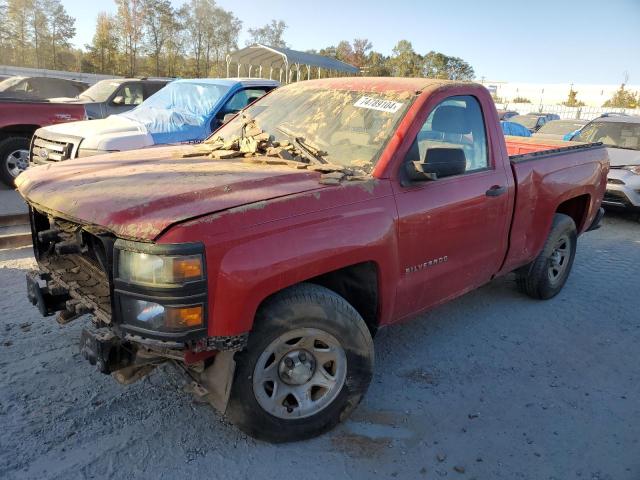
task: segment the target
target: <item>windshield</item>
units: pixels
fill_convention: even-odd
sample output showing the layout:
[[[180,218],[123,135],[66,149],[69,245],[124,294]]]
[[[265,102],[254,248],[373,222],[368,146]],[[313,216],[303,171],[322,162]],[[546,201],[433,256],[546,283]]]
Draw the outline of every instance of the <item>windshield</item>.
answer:
[[[533,128],[537,125],[538,117],[529,115],[520,115],[509,118],[509,121],[518,123],[528,128]]]
[[[552,121],[547,123],[542,127],[538,131],[538,133],[545,134],[552,134],[563,135],[574,131],[580,128],[584,125],[584,122],[574,121],[567,121],[563,120],[561,121]]]
[[[117,81],[111,80],[103,80],[98,82],[89,88],[79,95],[79,99],[88,100],[94,102],[103,102],[107,101],[109,97],[122,83]]]
[[[611,147],[635,150],[640,150],[640,123],[608,122],[600,122],[594,121],[583,128],[572,140],[586,142],[601,142],[607,146]]]
[[[13,91],[13,88],[25,79],[25,77],[14,76],[16,77],[11,77],[4,80],[0,82],[0,92],[4,92]]]
[[[155,143],[172,143],[196,140],[203,140],[210,132],[210,124],[214,109],[221,99],[228,91],[230,87],[211,83],[200,83],[188,81],[176,81],[169,84],[154,94],[133,110],[118,115],[142,124],[153,138]]]
[[[377,161],[380,151],[392,134],[396,125],[416,96],[409,92],[374,92],[337,90],[311,87],[297,84],[280,88],[246,109],[244,113],[217,131],[211,140],[219,138],[230,140],[240,135],[243,123],[247,117],[254,119],[258,127],[276,142],[302,140],[307,146],[322,152],[322,158],[331,164],[357,167],[370,172]]]

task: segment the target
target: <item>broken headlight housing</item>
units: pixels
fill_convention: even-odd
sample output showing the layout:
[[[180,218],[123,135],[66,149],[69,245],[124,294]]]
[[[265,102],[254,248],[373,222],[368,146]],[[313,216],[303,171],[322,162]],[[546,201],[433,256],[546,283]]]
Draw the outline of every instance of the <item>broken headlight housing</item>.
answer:
[[[630,166],[622,167],[625,169],[635,174],[640,175],[640,165],[636,165],[638,166]]]
[[[121,328],[131,333],[150,338],[174,341],[182,341],[206,334],[207,294],[204,249],[200,243],[176,244],[154,244],[125,241],[120,239],[115,242],[114,263],[114,303]]]

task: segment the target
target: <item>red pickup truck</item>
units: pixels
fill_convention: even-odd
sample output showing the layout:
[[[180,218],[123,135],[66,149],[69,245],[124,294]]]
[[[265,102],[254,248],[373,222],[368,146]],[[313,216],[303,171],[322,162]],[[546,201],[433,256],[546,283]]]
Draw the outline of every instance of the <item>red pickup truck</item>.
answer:
[[[0,99],[0,180],[7,185],[13,187],[15,178],[29,166],[29,150],[31,139],[35,130],[41,127],[59,123],[81,120],[85,120],[85,109],[83,105],[73,104],[52,103],[45,101]]]
[[[312,437],[334,426],[359,403],[371,380],[374,359],[372,338],[378,328],[402,321],[515,270],[519,289],[534,298],[548,299],[560,292],[571,270],[578,235],[598,226],[608,167],[607,151],[601,145],[504,139],[489,92],[481,85],[422,79],[342,78],[303,82],[278,89],[251,105],[201,145],[165,147],[79,159],[30,169],[17,178],[18,190],[30,205],[34,248],[39,268],[27,276],[28,297],[45,316],[57,312],[60,324],[91,312],[93,325],[83,330],[80,346],[85,357],[124,384],[137,380],[163,361],[174,361],[190,378],[193,393],[222,411],[243,430],[256,437],[276,442]]]

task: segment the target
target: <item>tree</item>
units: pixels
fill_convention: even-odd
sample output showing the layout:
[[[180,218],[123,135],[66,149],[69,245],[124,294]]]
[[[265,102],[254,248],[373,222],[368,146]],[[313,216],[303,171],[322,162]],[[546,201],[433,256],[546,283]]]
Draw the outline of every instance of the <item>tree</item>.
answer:
[[[187,4],[176,10],[173,23],[169,27],[169,31],[166,43],[166,75],[173,77],[178,76],[178,72],[183,72],[186,70],[185,63],[185,50],[189,35],[186,26],[189,17]]]
[[[373,45],[368,39],[364,38],[355,38],[352,43],[352,48],[353,52],[351,62],[356,67],[360,68],[364,67],[367,61],[367,56],[368,52],[372,49]]]
[[[118,50],[118,40],[116,34],[115,20],[105,12],[100,12],[97,17],[95,31],[91,45],[84,46],[88,51],[90,62],[94,70],[100,73],[115,73]]]
[[[287,45],[283,38],[287,25],[283,20],[271,20],[271,22],[261,27],[253,28],[249,28],[248,32],[251,38],[247,41],[247,45],[249,45],[257,43],[269,46],[276,47],[286,48]]]
[[[211,74],[211,67],[210,65],[212,52],[215,59],[215,75],[222,75],[222,68],[221,64],[227,53],[233,50],[237,49],[238,36],[241,29],[242,23],[232,12],[219,8],[215,8],[214,25],[213,35],[207,37],[206,59],[207,67],[207,71]]]
[[[518,96],[512,99],[513,104],[514,103],[531,103],[531,101],[527,98]]]
[[[343,62],[348,63],[352,63],[353,59],[354,52],[351,44],[347,41],[342,40],[337,46],[335,50],[335,58]]]
[[[431,51],[424,57],[424,76],[430,78],[469,81],[473,79],[475,75],[473,68],[465,61],[458,57],[451,57],[439,52]]]
[[[49,29],[49,39],[51,47],[51,67],[57,70],[59,62],[59,52],[62,50],[67,50],[71,49],[71,40],[75,35],[76,31],[75,26],[75,19],[68,14],[59,0],[47,0],[47,6]]]
[[[0,21],[0,64],[5,64],[10,62],[11,44],[11,34],[8,21]],[[0,0],[0,19],[8,19],[8,8],[6,0]]]
[[[195,76],[201,76],[201,74],[207,41],[208,37],[211,36],[214,28],[213,21],[214,12],[216,7],[213,0],[190,0],[189,9],[185,11],[186,17],[185,19],[194,56],[195,66]]]
[[[24,66],[27,66],[27,53],[31,46],[31,36],[29,28],[30,20],[31,0],[8,0],[6,9],[7,13],[6,18],[2,23],[6,21],[10,37],[14,60]]]
[[[143,36],[143,19],[144,13],[142,0],[115,0],[118,8],[115,20],[118,32],[123,40],[124,46],[124,51],[127,65],[126,69],[128,75],[132,77],[136,75],[138,50]]]
[[[388,64],[390,59],[378,52],[372,51],[368,55],[363,69],[367,76],[391,76],[391,70]]]
[[[389,62],[393,76],[410,77],[417,77],[422,76],[422,57],[414,51],[411,42],[404,40],[400,40],[392,50],[392,56]]]
[[[615,92],[613,96],[603,104],[603,107],[631,108],[637,108],[640,103],[640,94],[631,92],[625,89],[625,83],[622,83],[619,89]]]
[[[26,4],[27,12],[31,28],[35,57],[36,61],[35,64],[36,68],[42,68],[42,55],[43,51],[42,44],[43,38],[49,37],[47,17],[49,12],[45,12],[43,8],[44,2],[34,1]]]
[[[161,76],[160,61],[169,35],[174,31],[173,27],[175,12],[169,0],[143,0],[144,17],[143,22],[144,33],[146,34],[146,42],[147,50],[154,61],[155,65],[155,76]]]
[[[562,101],[562,105],[569,107],[578,107],[585,106],[585,103],[577,99],[577,94],[578,92],[574,90],[572,86],[571,85],[567,100],[563,102]]]

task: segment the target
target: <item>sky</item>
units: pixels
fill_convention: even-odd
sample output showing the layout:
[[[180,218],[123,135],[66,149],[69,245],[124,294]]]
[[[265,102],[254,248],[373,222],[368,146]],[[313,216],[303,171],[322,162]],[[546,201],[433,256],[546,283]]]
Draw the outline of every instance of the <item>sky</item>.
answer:
[[[409,40],[417,52],[424,54],[431,50],[462,58],[472,65],[478,79],[510,82],[620,84],[627,73],[629,84],[640,84],[640,0],[486,0],[410,1],[340,0],[298,1],[217,0],[218,5],[232,12],[244,22],[238,45],[244,46],[247,39],[247,29],[265,24],[272,19],[284,20],[288,26],[284,36],[289,47],[298,50],[318,49],[356,38],[368,38],[376,51],[389,55],[399,39]],[[95,18],[99,11],[116,12],[115,3],[110,0],[61,0],[69,14],[75,17],[77,33],[74,42],[78,47],[90,43],[94,32]],[[176,7],[188,0],[171,0]]]

